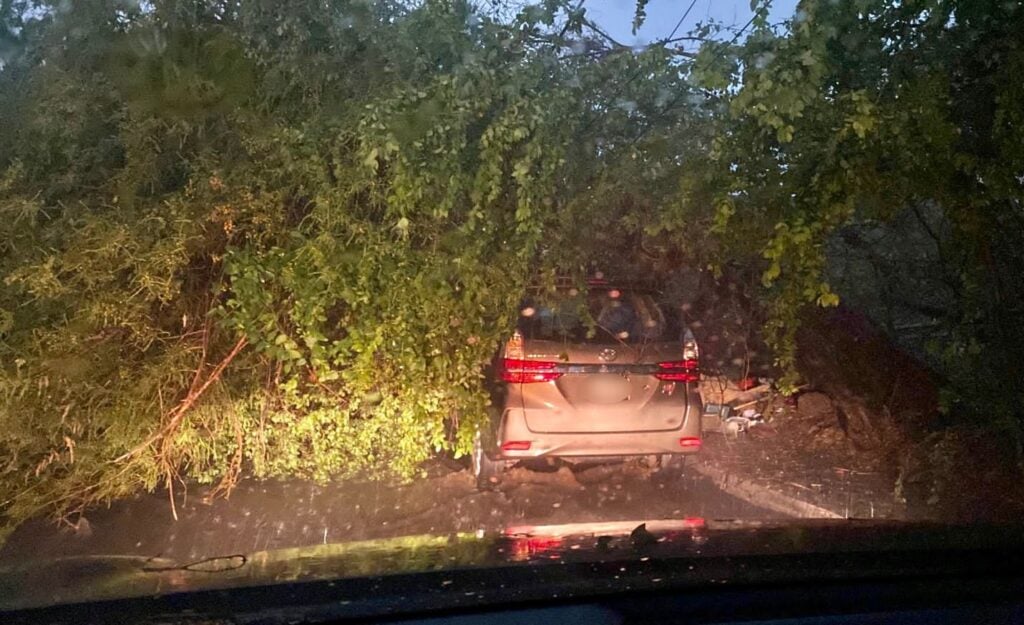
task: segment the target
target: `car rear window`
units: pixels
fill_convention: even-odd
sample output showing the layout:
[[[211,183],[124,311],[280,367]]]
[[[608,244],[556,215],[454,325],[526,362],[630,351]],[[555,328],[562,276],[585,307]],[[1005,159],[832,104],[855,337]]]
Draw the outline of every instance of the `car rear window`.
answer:
[[[649,294],[634,293],[611,289],[584,293],[570,291],[526,298],[521,305],[518,326],[520,333],[527,339],[585,343],[637,343],[673,340],[681,336],[678,325]]]

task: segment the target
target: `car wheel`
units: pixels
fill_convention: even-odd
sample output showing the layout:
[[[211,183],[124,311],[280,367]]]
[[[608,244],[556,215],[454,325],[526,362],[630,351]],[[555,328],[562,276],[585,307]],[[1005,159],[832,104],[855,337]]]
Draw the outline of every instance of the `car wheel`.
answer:
[[[471,466],[478,490],[491,490],[498,483],[505,466],[503,461],[494,460],[487,452],[483,443],[481,434],[477,431],[471,457]]]
[[[674,477],[682,475],[686,462],[687,456],[680,454],[662,454],[659,459],[659,474],[668,477]]]

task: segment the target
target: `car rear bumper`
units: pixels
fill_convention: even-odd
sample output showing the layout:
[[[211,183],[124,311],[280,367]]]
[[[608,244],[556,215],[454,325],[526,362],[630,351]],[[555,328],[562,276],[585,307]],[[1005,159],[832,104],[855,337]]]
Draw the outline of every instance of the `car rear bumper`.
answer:
[[[496,459],[501,460],[516,460],[540,458],[586,458],[605,459],[634,456],[645,456],[667,454],[681,454],[692,455],[700,452],[700,447],[692,447],[683,448],[678,444],[679,436],[669,441],[665,441],[660,444],[656,443],[646,443],[640,451],[637,446],[607,446],[564,444],[552,441],[539,441],[528,450],[520,450],[500,451]]]
[[[701,431],[699,414],[688,414],[679,428],[667,430],[634,432],[594,432],[544,433],[532,431],[525,427],[525,420],[510,409],[498,434],[498,458],[509,460],[551,457],[598,457],[640,456],[656,454],[694,454],[699,452]],[[507,449],[503,445],[514,443],[529,443],[528,449]]]

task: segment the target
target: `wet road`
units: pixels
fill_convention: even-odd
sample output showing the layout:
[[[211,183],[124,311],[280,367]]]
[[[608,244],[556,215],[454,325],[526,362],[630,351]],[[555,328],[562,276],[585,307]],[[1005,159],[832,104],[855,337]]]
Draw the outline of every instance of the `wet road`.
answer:
[[[0,550],[0,564],[81,555],[136,555],[185,561],[226,554],[243,554],[293,547],[411,535],[498,530],[509,526],[677,519],[696,516],[708,519],[766,519],[780,516],[747,504],[720,491],[707,479],[685,472],[682,476],[666,477],[635,462],[582,468],[541,471],[514,468],[494,492],[476,492],[470,472],[439,464],[430,466],[428,476],[405,485],[353,480],[320,485],[302,481],[242,481],[228,498],[203,503],[207,488],[194,487],[177,498],[178,521],[173,519],[166,493],[147,494],[88,512],[77,530],[57,527],[52,521],[38,520],[21,525]]]

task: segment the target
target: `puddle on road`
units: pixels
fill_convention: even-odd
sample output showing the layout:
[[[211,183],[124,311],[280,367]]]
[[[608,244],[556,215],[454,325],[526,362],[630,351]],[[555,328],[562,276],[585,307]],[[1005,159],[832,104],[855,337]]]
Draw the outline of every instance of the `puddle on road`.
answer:
[[[696,474],[665,476],[630,463],[621,463],[595,466],[574,472],[568,466],[549,473],[542,473],[521,468],[512,469],[498,488],[515,512],[515,522],[540,523],[606,522],[639,519],[678,519],[696,517],[711,519],[755,519],[778,518],[779,515],[754,506],[720,491],[710,480]]]
[[[88,535],[59,530],[50,520],[30,521],[17,530],[0,553],[0,562],[97,554],[155,556],[187,562],[225,553],[244,554],[279,549],[411,536],[501,531],[506,526],[703,518],[711,521],[721,519],[761,520],[779,517],[719,491],[708,479],[691,474],[664,477],[633,463],[617,463],[573,471],[566,466],[544,472],[514,467],[493,491],[477,492],[470,471],[449,468],[408,484],[350,480],[321,485],[296,480],[259,482],[251,480],[242,482],[229,498],[202,504],[203,489],[196,487],[178,505],[179,521],[172,519],[166,493],[158,492],[114,503],[111,507],[85,512],[93,532]]]

